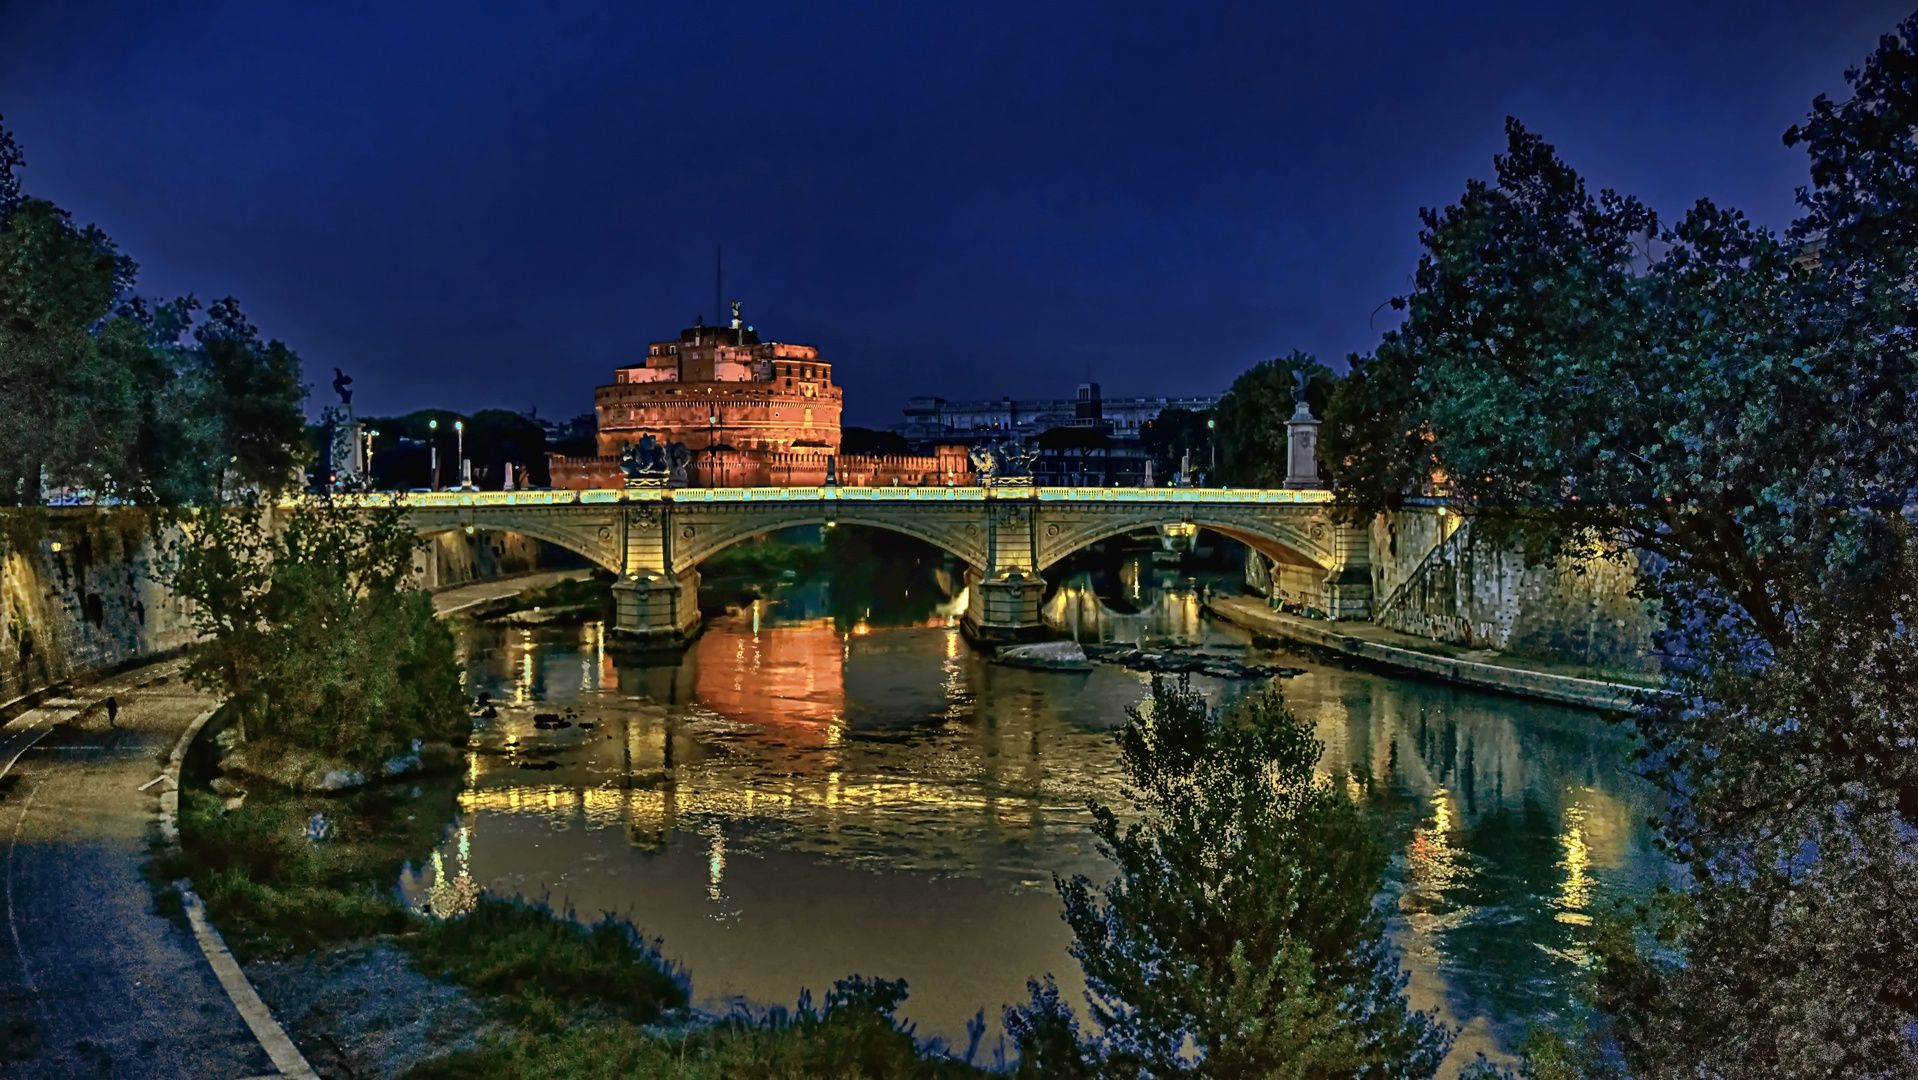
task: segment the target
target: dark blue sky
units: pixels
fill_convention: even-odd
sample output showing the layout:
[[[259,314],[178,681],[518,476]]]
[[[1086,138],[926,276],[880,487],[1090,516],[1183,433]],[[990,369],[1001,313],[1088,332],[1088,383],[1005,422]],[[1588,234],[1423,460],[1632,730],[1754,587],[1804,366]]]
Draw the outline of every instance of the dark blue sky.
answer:
[[[141,264],[144,294],[237,295],[255,322],[304,356],[318,406],[334,364],[354,374],[362,412],[538,406],[544,416],[584,412],[610,368],[713,308],[713,244],[724,244],[728,291],[766,338],[814,343],[839,365],[851,423],[892,424],[908,394],[1063,396],[1090,371],[1109,395],[1217,392],[1248,364],[1301,347],[1331,361],[1374,343],[1416,262],[1417,208],[1455,200],[1467,176],[1487,176],[1508,113],[1544,135],[1595,184],[1632,191],[1668,215],[1704,194],[1783,226],[1805,166],[1779,135],[1910,9],[1858,0],[1799,3],[1176,4],[972,2],[942,6],[860,3],[538,4],[0,3],[0,111],[27,151],[26,187],[105,227]]]

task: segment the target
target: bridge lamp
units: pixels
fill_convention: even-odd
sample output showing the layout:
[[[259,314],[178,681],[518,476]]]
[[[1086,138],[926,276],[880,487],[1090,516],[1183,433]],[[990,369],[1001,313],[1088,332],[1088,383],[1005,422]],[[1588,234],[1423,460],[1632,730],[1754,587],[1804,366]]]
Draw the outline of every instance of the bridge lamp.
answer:
[[[429,430],[434,434],[429,438],[430,450],[430,477],[429,486],[434,490],[438,490],[439,473],[438,468],[437,440],[436,435],[439,421],[435,418],[429,420]]]

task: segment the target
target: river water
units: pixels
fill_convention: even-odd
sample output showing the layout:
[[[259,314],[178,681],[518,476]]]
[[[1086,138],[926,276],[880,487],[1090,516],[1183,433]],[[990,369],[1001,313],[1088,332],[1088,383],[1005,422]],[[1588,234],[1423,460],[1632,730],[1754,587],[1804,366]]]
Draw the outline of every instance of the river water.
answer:
[[[921,1034],[966,1049],[969,1022],[983,1011],[982,1063],[1001,1048],[1000,1008],[1026,998],[1026,979],[1052,972],[1071,1002],[1083,989],[1052,877],[1110,875],[1089,834],[1088,800],[1117,800],[1119,779],[1111,733],[1145,692],[1146,676],[1107,664],[1078,675],[997,667],[971,652],[929,591],[889,619],[832,617],[831,581],[813,581],[715,618],[678,663],[646,667],[616,662],[602,625],[477,625],[464,633],[467,688],[498,700],[498,717],[482,721],[460,817],[440,853],[440,874],[498,893],[629,918],[690,974],[696,1003],[711,1010],[784,1004],[852,973],[909,980],[905,1013]],[[1250,646],[1245,632],[1202,615],[1196,582],[1154,571],[1149,557],[1123,565],[1104,602],[1082,577],[1058,592],[1048,613],[1087,639],[1206,644],[1306,670],[1283,683],[1293,711],[1315,723],[1331,776],[1356,768],[1374,778],[1368,798],[1384,816],[1393,855],[1381,904],[1409,975],[1411,1000],[1466,1029],[1456,1057],[1509,1045],[1528,1019],[1549,1019],[1569,1009],[1591,918],[1617,896],[1646,893],[1666,870],[1643,823],[1655,809],[1654,793],[1630,771],[1626,737],[1590,713],[1365,672]],[[1194,676],[1194,684],[1221,703],[1245,693],[1251,683]],[[539,714],[558,714],[570,727],[539,726]]]

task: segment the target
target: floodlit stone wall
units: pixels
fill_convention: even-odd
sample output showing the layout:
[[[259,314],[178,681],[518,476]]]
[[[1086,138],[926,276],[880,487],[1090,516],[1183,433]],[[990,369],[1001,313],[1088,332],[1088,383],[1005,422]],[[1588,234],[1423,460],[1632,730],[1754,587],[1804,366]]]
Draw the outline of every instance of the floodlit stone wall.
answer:
[[[82,673],[104,670],[186,646],[194,637],[184,604],[159,582],[158,561],[173,533],[167,529],[154,536],[149,514],[131,509],[2,511],[6,527],[0,557],[0,704]]]
[[[1372,525],[1373,620],[1389,628],[1452,644],[1629,671],[1657,671],[1654,636],[1659,625],[1654,610],[1630,594],[1636,583],[1637,560],[1630,555],[1575,564],[1561,561],[1528,567],[1522,549],[1483,542],[1457,514],[1421,507],[1380,515]]]

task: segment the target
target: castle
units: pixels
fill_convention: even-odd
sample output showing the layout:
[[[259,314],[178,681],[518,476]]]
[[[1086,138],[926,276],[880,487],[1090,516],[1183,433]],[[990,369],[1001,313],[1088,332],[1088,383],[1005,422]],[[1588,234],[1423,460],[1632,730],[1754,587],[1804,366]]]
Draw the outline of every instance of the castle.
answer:
[[[596,388],[597,457],[550,456],[552,485],[562,488],[620,488],[626,482],[619,461],[624,448],[650,434],[663,443],[681,442],[693,451],[687,483],[699,487],[814,486],[831,479],[848,486],[969,484],[973,481],[963,447],[924,456],[839,458],[843,389],[832,380],[832,366],[814,346],[762,341],[753,327],[743,325],[736,301],[730,327],[696,325],[681,331],[678,339],[651,343],[643,362],[616,368],[613,383]]]

